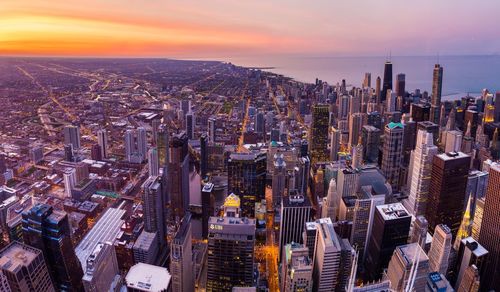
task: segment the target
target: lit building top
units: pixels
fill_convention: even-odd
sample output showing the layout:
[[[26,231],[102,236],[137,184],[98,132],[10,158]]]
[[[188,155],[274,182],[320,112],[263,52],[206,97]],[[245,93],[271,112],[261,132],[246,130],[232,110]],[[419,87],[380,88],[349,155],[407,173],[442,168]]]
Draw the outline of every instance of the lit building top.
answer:
[[[378,211],[383,216],[384,220],[392,220],[406,217],[410,217],[409,213],[401,203],[396,203],[392,204],[380,205],[376,207]]]

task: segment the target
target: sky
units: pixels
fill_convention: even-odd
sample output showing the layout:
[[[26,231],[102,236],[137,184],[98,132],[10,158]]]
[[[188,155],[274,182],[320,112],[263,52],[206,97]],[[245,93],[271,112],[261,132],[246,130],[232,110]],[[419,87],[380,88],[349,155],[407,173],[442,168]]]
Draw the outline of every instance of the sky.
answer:
[[[425,55],[500,54],[500,0],[423,0],[415,1],[391,0],[160,0],[0,0],[0,55],[53,56],[151,57],[198,58],[217,58],[266,55],[345,56],[384,56],[390,53],[394,55]]]

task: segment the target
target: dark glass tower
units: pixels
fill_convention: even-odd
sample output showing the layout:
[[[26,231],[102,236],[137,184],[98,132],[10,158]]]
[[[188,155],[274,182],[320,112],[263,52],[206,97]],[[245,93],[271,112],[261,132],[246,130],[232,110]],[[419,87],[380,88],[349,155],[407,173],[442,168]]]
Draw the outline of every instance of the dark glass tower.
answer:
[[[375,211],[371,237],[369,238],[365,263],[367,280],[377,280],[381,278],[383,271],[388,265],[392,255],[396,247],[402,245],[406,244],[408,239],[411,221],[411,216],[400,202],[395,204],[381,205],[377,206]]]
[[[329,106],[325,104],[318,104],[313,107],[312,112],[312,124],[310,129],[309,138],[310,156],[312,164],[319,162],[329,161],[328,141],[329,121]]]
[[[386,61],[385,65],[384,66],[384,72],[383,85],[381,95],[381,100],[382,102],[386,100],[387,91],[390,89],[391,91],[393,88],[393,82],[392,78],[393,78],[392,68],[392,64],[390,61]]]
[[[242,216],[254,218],[255,203],[260,201],[265,198],[266,162],[266,153],[232,153],[228,161],[228,187],[229,193],[233,193],[239,197],[241,201]]]
[[[426,212],[425,216],[429,223],[429,231],[432,235],[437,224],[445,224],[450,228],[454,239],[457,234],[462,220],[464,206],[464,200],[468,177],[470,161],[471,157],[461,152],[450,152],[441,154],[434,156],[433,161],[430,187]]]
[[[69,220],[66,212],[53,210],[52,206],[45,204],[38,204],[22,214],[23,238],[25,243],[38,249],[42,250],[44,256],[52,279],[57,290],[68,291],[83,291],[83,286],[82,281],[83,273],[81,265],[75,253],[70,236],[71,232],[70,227]]]
[[[208,163],[208,151],[207,147],[208,141],[208,135],[205,133],[200,136],[200,174],[202,179],[206,178],[207,173]]]
[[[432,96],[431,103],[431,112],[430,121],[434,123],[439,124],[440,116],[441,98],[442,92],[442,88],[443,68],[439,64],[435,64],[433,72]]]
[[[172,138],[170,142],[170,160],[168,164],[168,176],[167,185],[169,189],[168,193],[170,197],[174,217],[179,220],[184,217],[185,211],[189,209],[189,163],[188,140],[186,133],[182,131],[182,132],[172,135]]]

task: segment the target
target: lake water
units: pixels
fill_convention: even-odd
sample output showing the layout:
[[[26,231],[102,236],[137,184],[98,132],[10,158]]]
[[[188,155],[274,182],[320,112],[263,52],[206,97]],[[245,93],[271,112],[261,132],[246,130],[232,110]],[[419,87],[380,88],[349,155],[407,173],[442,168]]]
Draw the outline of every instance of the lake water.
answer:
[[[386,57],[314,57],[282,56],[270,56],[268,57],[243,57],[231,58],[230,61],[237,65],[256,67],[275,67],[270,71],[288,76],[300,81],[311,82],[318,78],[331,84],[335,84],[345,78],[347,83],[354,86],[361,86],[365,72],[370,72],[372,76],[372,87],[374,87],[377,75],[382,77]],[[444,67],[443,86],[443,99],[451,99],[469,93],[478,93],[486,87],[491,93],[500,90],[500,55],[494,55],[490,56],[439,56],[439,63]],[[417,89],[431,91],[432,85],[432,75],[434,64],[438,61],[438,56],[393,56],[391,60],[393,64],[393,81],[398,73],[406,73],[406,90],[411,91]]]

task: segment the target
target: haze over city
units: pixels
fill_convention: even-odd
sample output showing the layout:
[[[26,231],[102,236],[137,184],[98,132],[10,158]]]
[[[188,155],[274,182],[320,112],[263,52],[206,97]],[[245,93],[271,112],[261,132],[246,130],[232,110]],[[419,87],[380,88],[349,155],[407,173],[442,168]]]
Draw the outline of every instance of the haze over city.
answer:
[[[146,1],[132,0],[68,0],[3,0],[0,7],[0,55],[56,56],[161,57],[194,58],[226,58],[245,55],[296,54],[314,56],[336,55],[347,56],[387,56],[391,50],[393,55],[427,55],[498,54],[500,50],[500,20],[497,14],[500,9],[500,3],[494,0],[472,1],[459,0],[425,1],[403,1],[393,0],[371,1],[366,0],[336,1],[321,0],[312,2],[294,0],[258,1],[240,1],[220,0],[208,1],[150,0]]]

